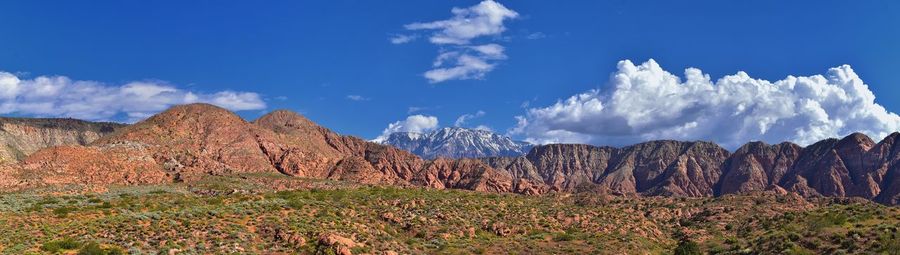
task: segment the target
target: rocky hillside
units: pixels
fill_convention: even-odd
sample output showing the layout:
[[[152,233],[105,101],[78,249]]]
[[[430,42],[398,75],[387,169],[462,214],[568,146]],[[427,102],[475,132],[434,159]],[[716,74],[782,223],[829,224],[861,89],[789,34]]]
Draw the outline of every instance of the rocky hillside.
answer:
[[[471,158],[505,156],[518,156],[526,154],[533,145],[519,141],[515,141],[508,137],[484,130],[469,129],[456,127],[446,127],[427,133],[403,132],[393,133],[383,140],[377,142],[406,150],[427,159],[432,159],[440,157],[455,158]]]
[[[588,145],[558,144],[539,146],[534,148],[525,156],[513,158],[487,158],[482,160],[495,168],[507,170],[516,177],[547,184],[551,190],[570,192],[588,190],[626,195],[662,195],[699,197],[713,195],[713,188],[721,174],[721,163],[728,158],[729,152],[716,144],[705,142],[683,142],[666,140],[647,142],[623,148],[597,147]]]
[[[525,156],[488,158],[482,160],[495,168],[504,169],[515,177],[546,184],[550,189],[571,192],[586,189],[625,195],[708,196],[750,193],[758,191],[792,192],[808,197],[859,197],[887,204],[899,204],[900,200],[900,148],[897,142],[900,133],[895,133],[876,143],[863,134],[855,133],[841,139],[827,139],[804,148],[791,142],[771,145],[760,142],[751,142],[741,147],[732,154],[715,144],[704,142],[653,141],[622,148],[598,147],[587,145],[559,144],[538,146]]]
[[[452,188],[496,192],[510,192],[531,193],[517,189],[520,185],[508,173],[491,168],[478,160],[444,160],[426,161],[406,151],[348,136],[339,135],[290,111],[276,111],[266,115],[251,123],[224,109],[206,104],[193,104],[174,107],[157,115],[101,138],[87,146],[74,145],[47,148],[27,157],[21,164],[4,166],[0,171],[0,188],[17,189],[48,185],[124,185],[198,181],[205,177],[251,173],[279,173],[290,176],[407,186],[412,185],[439,188]]]
[[[586,192],[632,196],[663,196],[706,197],[763,191],[798,194],[809,197],[859,197],[889,204],[900,203],[900,146],[896,142],[900,133],[895,133],[877,143],[862,134],[854,134],[842,139],[828,139],[805,148],[789,143],[770,145],[757,142],[749,143],[732,153],[711,142],[652,141],[621,148],[566,144],[536,146],[525,156],[472,159],[443,159],[427,160],[401,149],[338,134],[290,111],[274,111],[250,123],[222,108],[204,104],[190,104],[173,108],[85,145],[56,146],[38,151],[17,164],[0,166],[0,189],[19,189],[50,185],[102,186],[110,184],[126,185],[200,181],[211,176],[229,176],[237,174],[275,173],[287,176],[348,181],[356,183],[404,186],[423,186],[438,189],[466,189],[479,191],[536,194],[551,192]]]
[[[41,149],[53,146],[64,145],[85,145],[124,126],[123,124],[100,122],[90,122],[72,119],[15,118],[0,118],[0,155],[0,163],[16,162]]]

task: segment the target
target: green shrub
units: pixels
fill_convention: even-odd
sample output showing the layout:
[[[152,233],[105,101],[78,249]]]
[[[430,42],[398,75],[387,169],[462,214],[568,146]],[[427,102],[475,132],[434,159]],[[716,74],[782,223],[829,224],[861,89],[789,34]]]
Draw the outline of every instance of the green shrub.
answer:
[[[98,243],[94,242],[90,242],[81,247],[78,251],[77,255],[121,255],[125,254],[124,250],[118,247],[102,248]]]
[[[682,240],[678,245],[675,250],[674,253],[676,255],[698,255],[702,254],[702,253],[699,246],[696,242],[688,240]]]
[[[67,207],[59,207],[54,209],[53,212],[57,217],[62,218],[66,217],[70,213],[75,211],[76,209],[77,208],[65,206]]]
[[[47,251],[52,253],[56,253],[65,250],[70,250],[78,248],[80,245],[80,243],[70,238],[63,238],[65,239],[51,241],[43,244],[41,247],[42,250]]]
[[[104,255],[106,254],[105,250],[100,247],[96,242],[90,242],[80,248],[77,254],[80,255]]]

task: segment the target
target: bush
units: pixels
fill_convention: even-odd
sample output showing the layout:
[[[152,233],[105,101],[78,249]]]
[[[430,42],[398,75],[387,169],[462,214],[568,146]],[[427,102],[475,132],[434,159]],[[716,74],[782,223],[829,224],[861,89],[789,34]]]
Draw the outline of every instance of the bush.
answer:
[[[70,238],[64,238],[64,239],[52,241],[45,243],[41,246],[41,249],[53,253],[57,253],[64,250],[72,250],[80,247],[80,243]]]
[[[91,242],[80,248],[77,254],[80,255],[104,255],[107,253],[95,242]]]
[[[699,245],[695,242],[688,240],[682,240],[676,248],[674,254],[677,255],[698,255],[702,254]]]

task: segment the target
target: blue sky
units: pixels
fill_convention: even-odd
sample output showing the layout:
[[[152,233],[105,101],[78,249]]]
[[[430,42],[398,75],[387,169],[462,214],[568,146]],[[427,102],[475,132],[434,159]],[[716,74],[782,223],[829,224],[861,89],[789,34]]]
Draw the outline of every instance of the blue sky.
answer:
[[[827,75],[828,70],[847,63],[876,96],[875,104],[885,107],[888,115],[900,111],[900,45],[900,4],[895,1],[497,1],[517,16],[502,20],[502,31],[474,37],[467,45],[429,43],[439,30],[410,30],[406,25],[452,19],[451,9],[477,6],[480,1],[329,1],[90,1],[10,1],[0,4],[0,68],[24,81],[41,76],[64,76],[73,81],[92,81],[102,86],[113,87],[140,81],[177,89],[179,97],[191,93],[208,102],[220,99],[223,91],[254,93],[259,98],[239,97],[253,101],[234,108],[248,120],[273,109],[285,108],[297,111],[325,126],[345,134],[375,139],[389,124],[415,114],[436,117],[440,126],[452,126],[460,115],[473,114],[464,126],[484,125],[503,134],[518,127],[516,115],[542,123],[543,114],[528,115],[529,109],[542,109],[573,96],[600,88],[599,98],[608,97],[611,75],[623,66],[617,62],[628,59],[638,66],[652,58],[665,70],[684,79],[684,68],[697,67],[713,80],[742,71],[755,78],[774,82],[789,76]],[[577,125],[592,125],[590,120],[571,125],[547,125],[552,130],[562,129],[567,133],[554,138],[547,135],[547,127],[509,133],[519,138],[540,141],[607,143],[625,143],[645,138],[705,139],[710,133],[673,134],[629,125],[627,138]],[[491,70],[474,77],[433,82],[424,76],[440,53],[487,44],[501,45],[503,57],[489,60]],[[156,111],[158,107],[117,106],[122,112],[61,114],[52,107],[39,111],[19,107],[4,113],[13,116],[68,116],[133,121]],[[712,140],[797,140],[798,128],[787,128],[789,135],[760,133]],[[417,37],[408,43],[394,44],[390,39],[402,34]],[[865,131],[876,136],[892,130],[896,124]],[[846,125],[823,135],[839,135],[854,130]],[[780,124],[790,126],[810,119],[785,119]],[[890,122],[895,120],[889,116],[875,121]],[[79,103],[74,99],[67,99],[70,106]]]

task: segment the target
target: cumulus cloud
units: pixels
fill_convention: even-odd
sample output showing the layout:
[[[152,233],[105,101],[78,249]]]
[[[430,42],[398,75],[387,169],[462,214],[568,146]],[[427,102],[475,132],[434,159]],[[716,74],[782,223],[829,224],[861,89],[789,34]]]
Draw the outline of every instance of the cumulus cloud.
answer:
[[[389,124],[387,128],[383,130],[382,134],[372,141],[381,143],[386,140],[390,134],[398,132],[409,132],[422,133],[434,130],[438,127],[438,118],[433,116],[421,115],[412,115],[403,120],[398,121]]]
[[[457,118],[455,122],[454,121],[454,126],[459,127],[460,127],[466,124],[469,120],[480,117],[484,116],[486,114],[484,111],[480,110],[475,113],[465,114],[464,114]]]
[[[591,90],[571,97],[546,107],[528,109],[526,115],[517,117],[518,124],[509,133],[523,135],[532,143],[582,143],[624,145],[654,139],[709,140],[733,149],[748,141],[759,140],[771,143],[791,141],[804,145],[826,138],[843,136],[853,132],[861,132],[877,139],[900,130],[900,117],[874,102],[875,96],[849,65],[830,68],[825,75],[791,76],[774,82],[750,77],[747,73],[741,72],[723,77],[713,82],[709,75],[696,68],[685,69],[683,79],[662,69],[653,59],[638,66],[627,60],[618,62],[618,71],[612,74],[607,90]]]
[[[0,114],[17,114],[41,117],[69,117],[88,120],[114,120],[131,122],[143,119],[174,105],[201,102],[213,104],[235,111],[263,109],[267,106],[258,94],[250,92],[225,91],[206,93],[187,91],[162,82],[131,82],[120,85],[109,85],[98,82],[73,80],[64,76],[41,76],[31,79],[23,79],[14,74],[0,71]]]
[[[473,45],[472,41],[480,37],[489,36],[498,36],[505,31],[504,21],[517,18],[519,14],[492,0],[485,0],[478,4],[467,8],[453,8],[450,12],[454,15],[449,19],[430,22],[408,24],[404,26],[407,30],[426,30],[434,32],[428,37],[431,43],[442,46],[440,53],[435,59],[431,70],[427,71],[422,75],[432,83],[437,83],[449,80],[481,79],[497,65],[497,61],[508,58],[504,53],[505,48],[499,44],[487,43]],[[416,38],[408,35],[391,37],[392,43],[399,44],[411,41]]]

